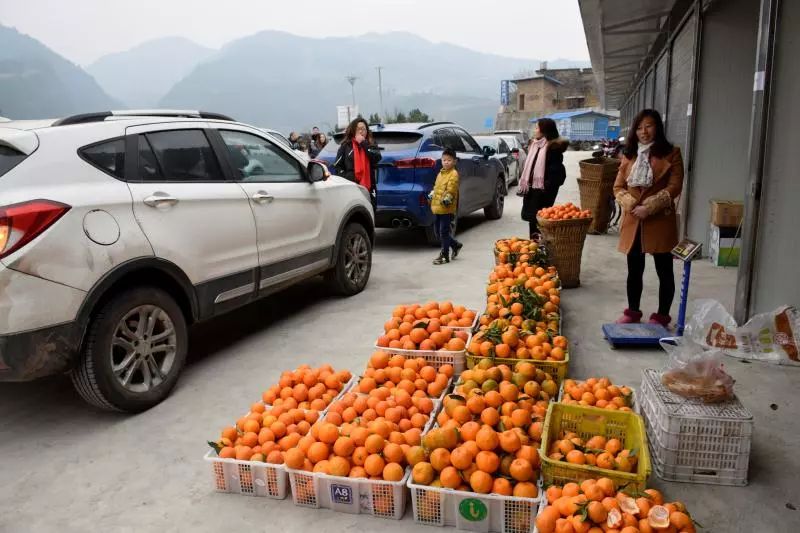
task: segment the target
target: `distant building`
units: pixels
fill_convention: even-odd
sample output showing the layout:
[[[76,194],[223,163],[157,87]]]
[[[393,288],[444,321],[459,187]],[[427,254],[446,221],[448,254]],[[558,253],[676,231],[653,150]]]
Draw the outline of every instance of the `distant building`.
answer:
[[[542,63],[541,68],[531,76],[503,81],[501,87],[501,107],[497,117],[497,129],[529,129],[531,119],[548,115],[558,111],[592,108],[599,108],[600,102],[596,87],[596,80],[591,68],[548,69],[546,63]]]

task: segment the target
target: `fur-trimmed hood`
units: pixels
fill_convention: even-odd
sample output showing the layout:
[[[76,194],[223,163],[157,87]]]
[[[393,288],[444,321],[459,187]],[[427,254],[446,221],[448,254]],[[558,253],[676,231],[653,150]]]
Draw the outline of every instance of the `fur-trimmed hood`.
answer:
[[[548,148],[547,146],[548,151],[559,151],[563,153],[568,149],[569,145],[569,141],[565,138],[559,137],[548,142]]]

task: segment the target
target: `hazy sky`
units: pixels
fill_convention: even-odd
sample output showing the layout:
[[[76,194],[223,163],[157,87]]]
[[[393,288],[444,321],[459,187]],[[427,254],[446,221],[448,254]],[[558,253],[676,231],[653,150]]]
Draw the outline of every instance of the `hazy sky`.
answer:
[[[407,31],[436,42],[449,42],[484,52],[523,58],[588,60],[588,53],[576,0],[346,0],[0,0],[0,24],[13,27],[39,40],[71,61],[85,66],[107,53],[126,50],[144,41],[165,36],[182,36],[214,49],[234,39],[268,29],[315,37],[360,35],[369,32]]]

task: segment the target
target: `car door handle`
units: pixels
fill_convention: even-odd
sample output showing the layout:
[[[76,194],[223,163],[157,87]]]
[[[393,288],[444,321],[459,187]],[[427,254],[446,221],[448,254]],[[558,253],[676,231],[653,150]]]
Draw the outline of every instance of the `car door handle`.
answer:
[[[163,206],[170,207],[178,203],[178,198],[173,197],[166,193],[162,192],[155,192],[155,193],[143,199],[144,204],[149,206],[158,208]]]
[[[271,202],[274,200],[274,196],[270,195],[265,191],[261,190],[252,195],[252,199],[257,203],[262,204]]]

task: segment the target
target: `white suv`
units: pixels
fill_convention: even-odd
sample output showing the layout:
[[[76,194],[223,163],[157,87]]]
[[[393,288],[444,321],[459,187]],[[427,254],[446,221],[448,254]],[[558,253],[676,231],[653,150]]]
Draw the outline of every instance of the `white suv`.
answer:
[[[109,410],[142,411],[165,399],[177,381],[187,354],[187,325],[224,313],[312,276],[324,274],[338,293],[351,296],[363,290],[370,275],[374,234],[374,214],[367,191],[350,181],[329,174],[322,164],[306,161],[259,129],[210,112],[160,111],[104,112],[45,121],[15,121],[0,123],[0,381],[20,381],[68,371],[77,390],[86,401]]]

